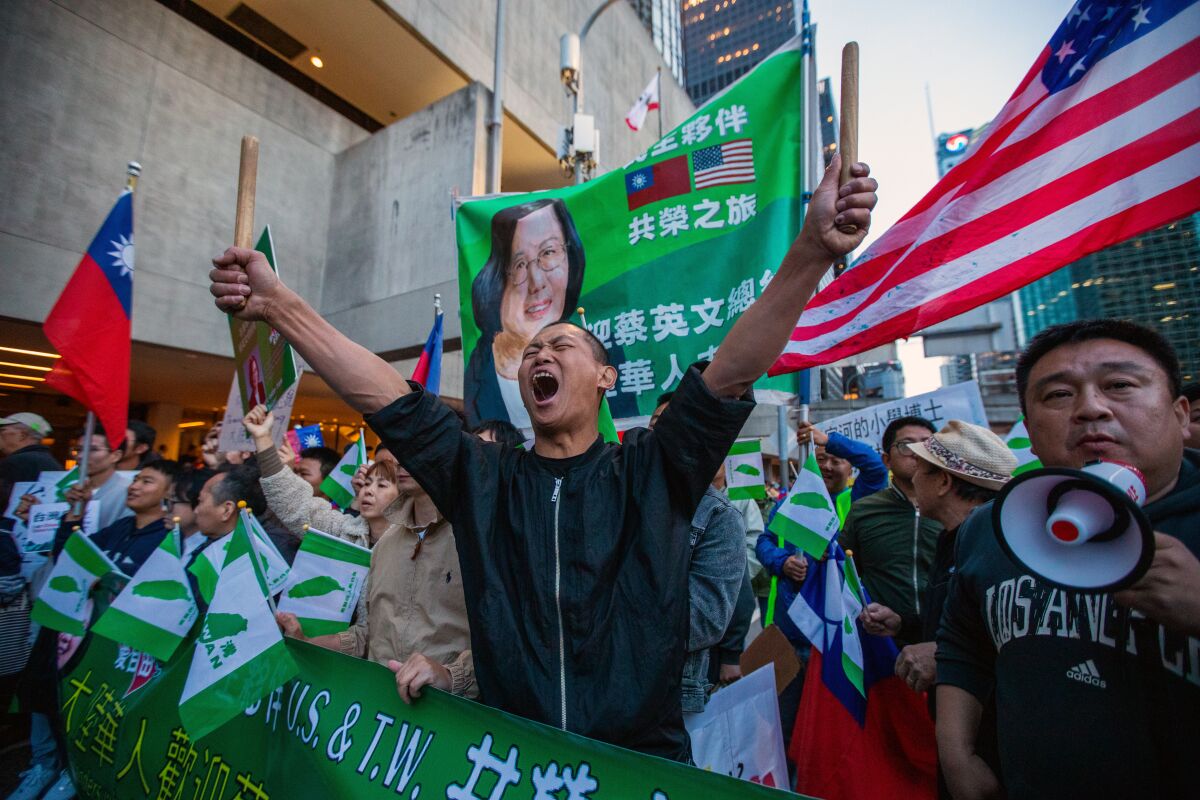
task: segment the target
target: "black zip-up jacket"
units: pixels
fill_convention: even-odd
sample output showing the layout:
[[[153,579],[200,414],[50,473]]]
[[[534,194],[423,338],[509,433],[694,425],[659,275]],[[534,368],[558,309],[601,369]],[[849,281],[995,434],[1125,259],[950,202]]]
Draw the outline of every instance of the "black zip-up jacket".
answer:
[[[1008,798],[1144,798],[1196,796],[1195,762],[1200,751],[1200,639],[1173,632],[1114,602],[1113,595],[1060,590],[1049,586],[1008,559],[996,540],[990,502],[976,510],[959,528],[955,571],[937,637],[937,682],[963,688],[984,702],[994,692],[1000,760]],[[1186,449],[1175,490],[1144,508],[1155,530],[1178,538],[1195,554],[1200,555],[1200,452]]]
[[[483,703],[588,737],[671,759],[685,760],[690,751],[681,713],[681,679],[689,627],[688,578],[690,522],[697,505],[753,407],[752,397],[729,401],[712,395],[692,366],[653,431],[630,429],[621,446],[597,440],[585,453],[561,461],[491,443],[464,432],[458,416],[419,386],[367,420],[399,461],[427,491],[455,530],[471,632],[473,658]]]
[[[134,515],[119,519],[110,525],[90,535],[91,540],[111,559],[118,568],[131,577],[160,545],[168,530],[164,518],[160,518],[139,529],[136,524]],[[79,521],[64,521],[56,533],[53,549],[53,554],[56,559]]]

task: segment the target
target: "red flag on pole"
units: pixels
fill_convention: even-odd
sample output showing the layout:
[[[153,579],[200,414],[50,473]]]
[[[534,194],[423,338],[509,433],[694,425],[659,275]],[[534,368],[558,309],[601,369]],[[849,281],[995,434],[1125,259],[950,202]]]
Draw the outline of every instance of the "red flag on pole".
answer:
[[[110,442],[122,442],[125,436],[129,398],[131,334],[132,279],[134,261],[132,191],[126,190],[120,197],[88,248],[43,325],[46,336],[61,356],[45,380],[48,385],[76,399],[94,413]]]

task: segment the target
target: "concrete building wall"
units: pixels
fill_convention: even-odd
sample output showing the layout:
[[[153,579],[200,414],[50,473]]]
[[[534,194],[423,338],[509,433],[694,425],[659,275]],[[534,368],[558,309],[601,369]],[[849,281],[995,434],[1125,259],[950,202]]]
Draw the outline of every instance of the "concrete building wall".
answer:
[[[208,260],[231,242],[240,136],[248,132],[261,138],[256,227],[270,222],[286,279],[310,300],[320,301],[336,154],[368,136],[365,131],[152,0],[7,0],[0,4],[0,66],[6,82],[0,96],[0,187],[8,201],[0,205],[0,315],[42,321],[123,185],[126,161],[138,160],[144,168],[135,203],[136,261],[133,336],[139,340],[219,354],[231,353],[226,322],[212,307],[207,290]]]
[[[336,157],[326,263],[319,308],[324,316],[339,329],[373,351],[383,352],[424,342],[432,321],[434,292],[441,292],[445,312],[445,334],[448,339],[459,335],[457,273],[454,223],[451,217],[452,190],[464,196],[483,193],[486,156],[485,122],[490,93],[475,83],[380,131]]]
[[[663,61],[633,9],[622,0],[604,12],[590,32],[583,49],[584,111],[595,115],[600,137],[601,171],[621,166],[657,141],[657,124],[653,115],[638,134],[628,130],[623,117]],[[507,6],[504,107],[543,141],[554,147],[560,125],[568,123],[569,101],[559,80],[559,36],[568,32],[578,33],[589,15],[600,5],[600,0],[509,0]],[[493,79],[494,5],[476,0],[381,0],[469,78],[490,87]],[[664,65],[663,91],[664,131],[681,122],[695,110],[689,98]]]
[[[0,316],[41,322],[124,183],[125,162],[137,159],[144,167],[135,202],[136,261],[133,336],[137,340],[221,355],[231,354],[225,319],[214,311],[207,290],[208,260],[231,242],[240,136],[248,132],[261,138],[256,227],[271,223],[283,278],[341,329],[377,352],[420,344],[428,331],[432,294],[440,290],[446,311],[446,337],[459,335],[455,253],[449,193],[481,194],[486,142],[484,123],[490,98],[494,13],[473,0],[380,0],[473,81],[468,87],[372,135],[154,0],[6,0],[0,3],[0,65],[6,80],[0,96],[0,187],[11,201],[0,204]],[[584,47],[585,110],[597,116],[602,171],[619,167],[658,138],[654,116],[639,135],[627,130],[622,117],[662,60],[629,4],[619,1],[598,20]],[[580,29],[597,0],[509,0],[506,109],[545,142],[553,143],[570,107],[558,77],[559,35]],[[664,125],[669,128],[693,112],[690,100],[669,74],[663,81]]]

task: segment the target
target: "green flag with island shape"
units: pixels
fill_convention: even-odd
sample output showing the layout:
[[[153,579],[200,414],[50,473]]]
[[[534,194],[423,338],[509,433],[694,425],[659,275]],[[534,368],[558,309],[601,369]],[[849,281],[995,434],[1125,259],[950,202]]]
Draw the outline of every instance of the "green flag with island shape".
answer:
[[[1006,444],[1019,463],[1012,473],[1014,477],[1028,471],[1042,468],[1042,463],[1033,452],[1026,425],[1024,415],[1022,415],[1013,426],[1005,440]]]
[[[180,698],[179,713],[183,726],[193,739],[198,739],[217,729],[255,702],[291,679],[297,672],[296,664],[284,646],[282,636],[270,607],[266,581],[261,571],[251,533],[241,518],[230,537],[225,561],[193,651],[190,668]]]
[[[507,419],[522,428],[529,425],[516,380],[522,349],[537,331],[586,307],[586,327],[605,345],[618,380],[606,399],[615,420],[650,416],[660,394],[675,388],[692,362],[711,359],[735,322],[763,293],[800,229],[803,215],[804,157],[800,39],[796,38],[771,54],[728,89],[712,98],[638,157],[583,184],[537,192],[463,199],[455,215],[464,360],[464,403],[469,426],[490,419]],[[761,402],[774,391],[773,403],[795,392],[794,377],[760,379],[754,386]]]
[[[31,611],[31,619],[49,629],[80,636],[86,632],[92,611],[90,596],[92,585],[110,573],[123,574],[102,550],[86,535],[76,528],[67,540]]]
[[[181,555],[182,550],[180,530],[177,524],[164,538],[109,607],[92,626],[95,633],[146,653],[162,661],[168,661],[189,633],[198,616],[198,609],[190,588]]]
[[[278,605],[278,611],[296,614],[306,637],[342,631],[349,625],[365,583],[371,560],[371,550],[309,527],[305,534],[292,566],[291,577]]]
[[[320,485],[320,491],[324,494],[341,509],[348,509],[355,498],[355,494],[351,481],[358,468],[367,463],[364,432],[360,427],[358,438],[346,452],[338,463]]]
[[[725,461],[725,474],[727,494],[731,500],[750,499],[765,499],[764,471],[760,439],[749,439],[736,441],[731,448]]]
[[[830,543],[839,531],[839,518],[827,490],[816,462],[815,448],[810,448],[807,458],[788,494],[771,521],[768,529],[815,558],[823,558]]]

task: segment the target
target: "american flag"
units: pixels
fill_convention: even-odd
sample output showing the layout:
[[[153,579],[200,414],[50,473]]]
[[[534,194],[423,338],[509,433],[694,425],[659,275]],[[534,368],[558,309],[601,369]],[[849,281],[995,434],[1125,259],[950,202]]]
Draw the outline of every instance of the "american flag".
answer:
[[[1148,0],[1141,4],[1079,0],[999,114],[960,162],[912,209],[869,248],[860,261],[811,299],[771,375],[829,363],[908,335],[1008,293],[1090,253],[1200,210],[1200,0]]]
[[[692,153],[692,166],[696,190],[723,184],[749,183],[755,181],[752,141],[747,138],[735,140],[721,144],[699,149]]]

